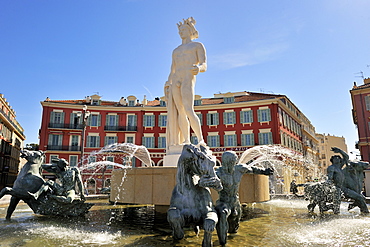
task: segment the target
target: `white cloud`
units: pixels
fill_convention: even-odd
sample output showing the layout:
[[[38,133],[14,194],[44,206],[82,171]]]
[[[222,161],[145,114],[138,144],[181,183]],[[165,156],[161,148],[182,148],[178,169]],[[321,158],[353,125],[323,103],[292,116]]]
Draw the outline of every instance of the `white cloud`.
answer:
[[[229,69],[259,64],[276,59],[280,55],[288,49],[288,45],[284,43],[279,44],[267,45],[262,45],[252,48],[246,49],[242,49],[238,51],[231,51],[227,53],[215,55],[209,58],[210,63],[214,66],[218,68],[225,69]]]

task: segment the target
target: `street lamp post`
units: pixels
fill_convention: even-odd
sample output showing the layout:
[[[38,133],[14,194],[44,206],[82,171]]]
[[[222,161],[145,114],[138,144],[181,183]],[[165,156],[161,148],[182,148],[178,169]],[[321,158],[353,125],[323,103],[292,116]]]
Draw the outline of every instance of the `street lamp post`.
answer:
[[[90,113],[91,112],[87,111],[87,107],[88,106],[84,105],[82,111],[83,112],[78,112],[77,115],[80,118],[82,118],[82,126],[81,143],[81,167],[83,164],[84,151],[85,141],[85,135],[87,123],[87,120],[90,115]]]

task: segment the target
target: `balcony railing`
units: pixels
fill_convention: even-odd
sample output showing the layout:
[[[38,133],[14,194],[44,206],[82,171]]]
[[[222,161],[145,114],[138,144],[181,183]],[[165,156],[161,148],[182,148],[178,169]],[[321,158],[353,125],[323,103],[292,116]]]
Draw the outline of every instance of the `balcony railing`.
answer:
[[[83,129],[83,124],[74,124],[58,123],[49,123],[48,127],[51,128],[55,128],[72,129]]]
[[[137,126],[104,126],[104,130],[107,131],[137,131]]]
[[[56,145],[47,145],[47,150],[51,150],[66,151],[81,151],[81,147],[79,146],[72,146]]]

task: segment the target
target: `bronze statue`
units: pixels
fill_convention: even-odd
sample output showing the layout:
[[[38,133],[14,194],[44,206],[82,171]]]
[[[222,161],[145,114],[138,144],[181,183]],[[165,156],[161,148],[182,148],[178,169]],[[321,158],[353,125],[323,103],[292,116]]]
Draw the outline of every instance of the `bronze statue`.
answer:
[[[183,226],[188,225],[192,225],[197,234],[199,233],[199,226],[203,224],[204,236],[202,246],[212,246],[212,234],[218,221],[217,214],[214,208],[210,192],[207,186],[219,190],[223,188],[214,171],[215,161],[211,156],[207,155],[205,148],[202,146],[199,148],[191,144],[184,145],[183,150],[178,162],[177,169],[176,184],[171,196],[170,207],[167,213],[167,219],[171,226],[173,238],[176,240],[182,239],[184,236]]]
[[[44,161],[45,156],[42,151],[33,151],[23,150],[21,156],[27,160],[27,162],[21,170],[12,188],[7,187],[0,191],[0,199],[6,194],[12,195],[7,212],[6,219],[10,219],[12,214],[20,200],[22,200],[27,203],[34,213],[38,214],[47,215],[78,216],[85,215],[94,204],[88,203],[84,203],[83,189],[78,169],[76,168],[67,168],[68,163],[64,160],[60,160],[58,159],[56,164],[48,165],[42,165]],[[45,181],[41,175],[41,167],[48,168],[55,172],[63,184],[59,185],[50,181]],[[75,200],[75,185],[78,185],[79,189],[82,193],[81,198],[83,200]]]
[[[231,151],[225,151],[222,156],[222,167],[216,168],[216,174],[221,181],[223,189],[219,191],[219,198],[216,203],[216,209],[218,216],[218,223],[216,227],[220,244],[225,246],[227,239],[227,233],[236,233],[238,230],[240,221],[242,214],[239,198],[239,186],[243,175],[247,173],[270,175],[274,172],[271,168],[263,169],[254,167],[250,167],[245,164],[237,164],[237,156],[235,152]]]

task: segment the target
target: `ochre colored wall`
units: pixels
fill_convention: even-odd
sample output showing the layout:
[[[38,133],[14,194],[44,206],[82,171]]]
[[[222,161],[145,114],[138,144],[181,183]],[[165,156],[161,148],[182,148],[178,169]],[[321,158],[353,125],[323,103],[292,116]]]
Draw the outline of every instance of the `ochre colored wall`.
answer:
[[[110,201],[119,203],[146,204],[162,205],[164,206],[169,205],[172,192],[175,185],[177,168],[175,167],[140,167],[136,168],[123,170],[114,170],[112,176]],[[242,177],[239,194],[240,196],[240,202],[244,203],[268,201],[270,199],[269,195],[268,176],[247,174]],[[213,200],[216,202],[218,195],[216,191],[211,190]],[[126,177],[122,182],[122,180],[126,172]]]

